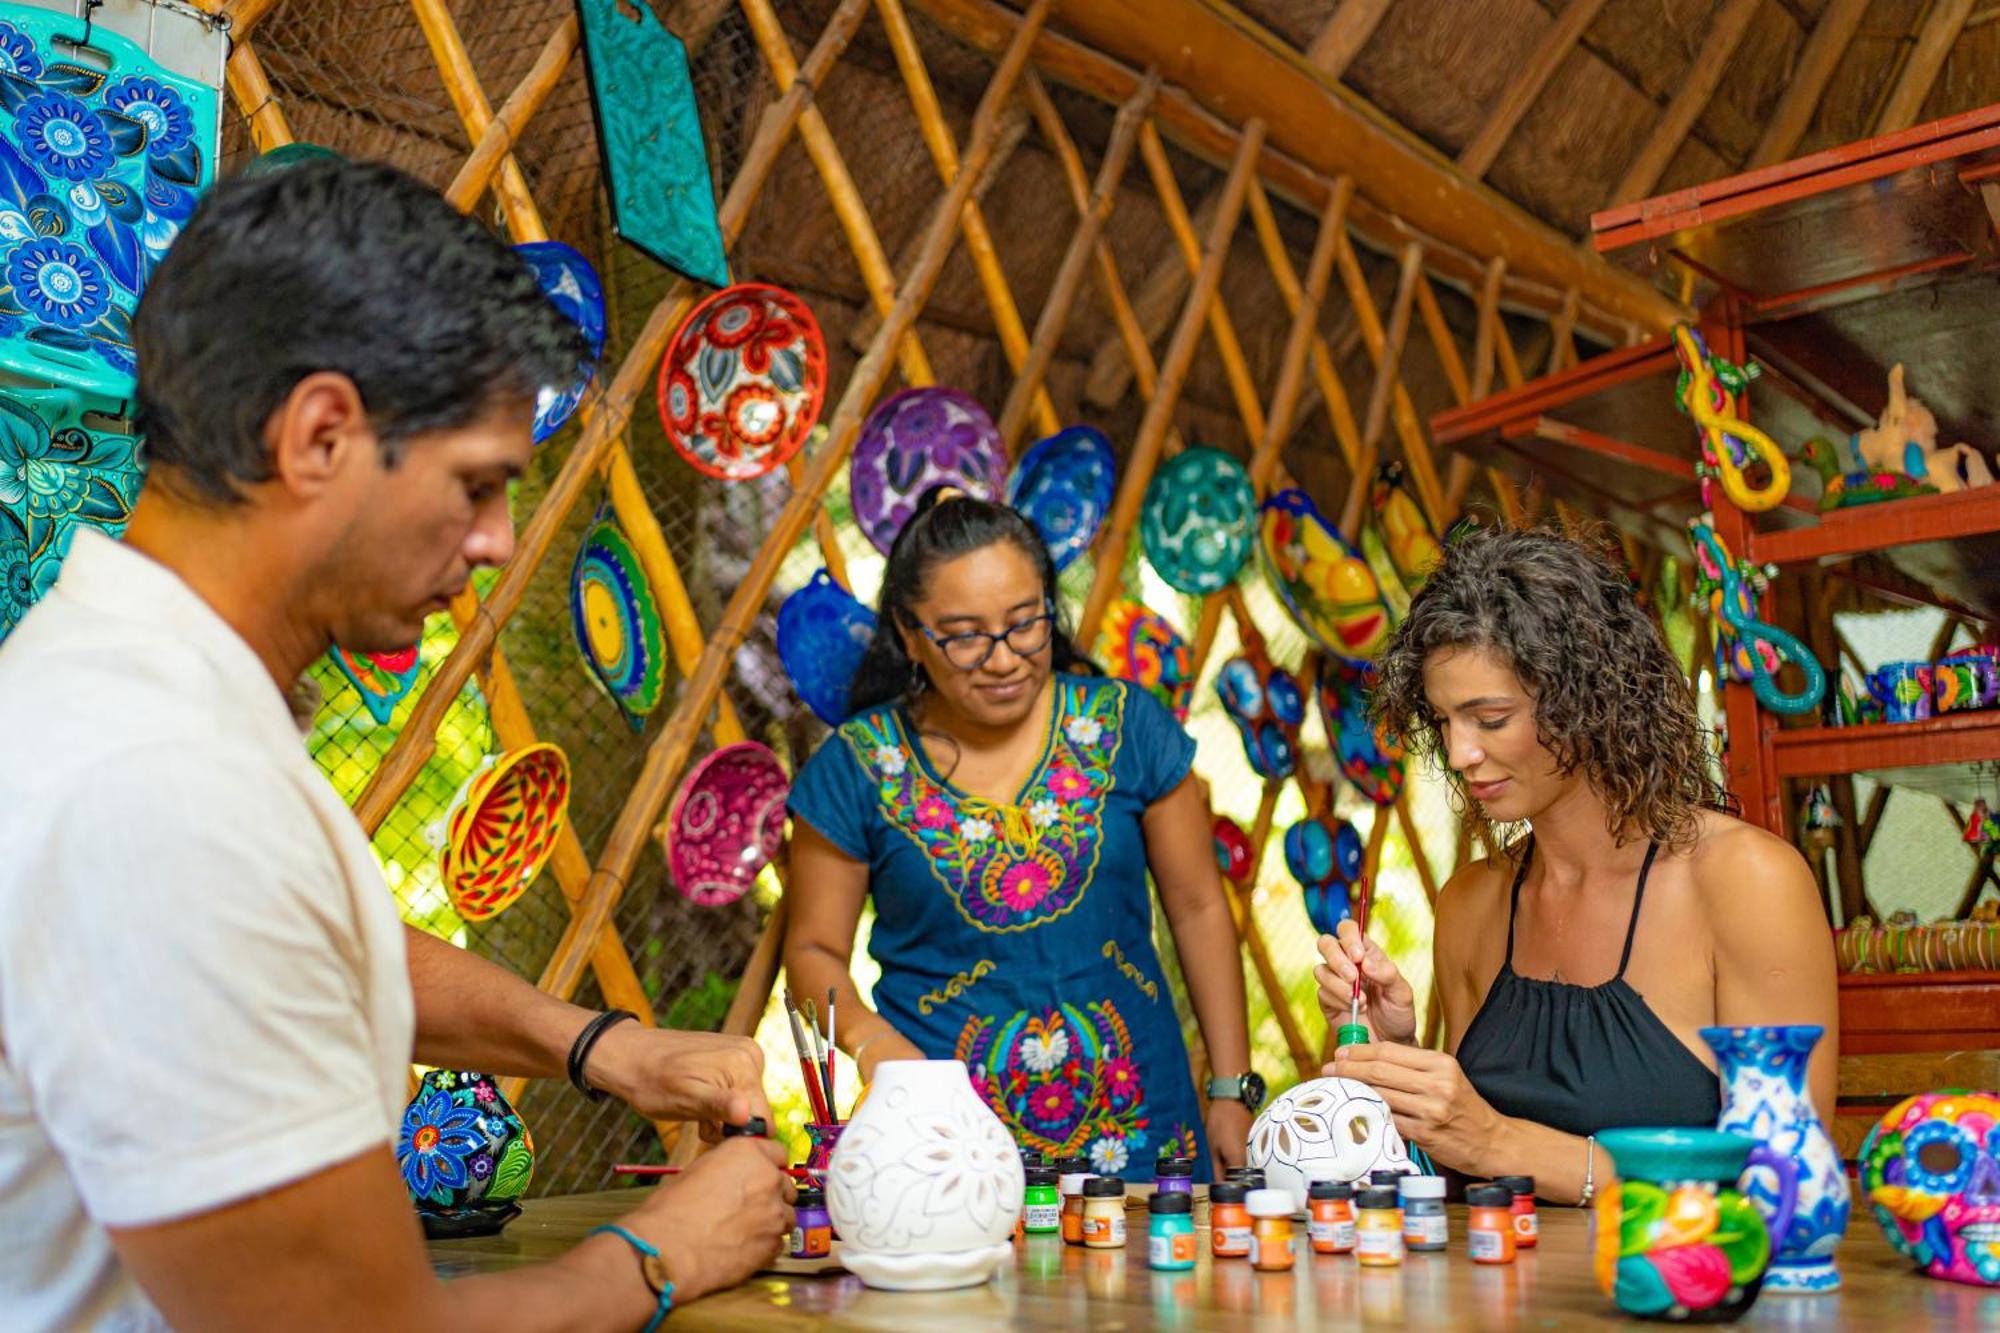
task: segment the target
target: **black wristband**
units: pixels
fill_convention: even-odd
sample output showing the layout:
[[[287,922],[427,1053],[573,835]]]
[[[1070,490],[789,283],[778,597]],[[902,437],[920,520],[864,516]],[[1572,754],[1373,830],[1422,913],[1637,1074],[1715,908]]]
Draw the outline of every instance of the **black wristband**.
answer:
[[[620,1009],[612,1009],[599,1014],[588,1023],[574,1041],[568,1055],[567,1068],[569,1080],[576,1089],[592,1102],[602,1102],[606,1095],[603,1091],[592,1088],[584,1078],[585,1064],[592,1049],[604,1032],[621,1021],[637,1019],[632,1012]]]

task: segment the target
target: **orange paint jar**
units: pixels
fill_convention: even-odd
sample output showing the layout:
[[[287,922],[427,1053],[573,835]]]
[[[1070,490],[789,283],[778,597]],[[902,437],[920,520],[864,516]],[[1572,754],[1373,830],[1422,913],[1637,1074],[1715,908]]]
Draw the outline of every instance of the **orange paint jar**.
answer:
[[[1093,1176],[1087,1172],[1065,1172],[1059,1178],[1059,1191],[1061,1199],[1060,1229],[1063,1241],[1072,1245],[1084,1245],[1083,1224],[1085,1207],[1084,1186]]]
[[[1475,1263],[1498,1265],[1511,1264],[1516,1260],[1517,1246],[1512,1208],[1513,1196],[1505,1186],[1488,1184],[1471,1186],[1465,1195],[1469,1206],[1467,1225],[1467,1249],[1469,1255]]]
[[[1246,1257],[1250,1254],[1252,1234],[1250,1217],[1245,1206],[1248,1191],[1240,1184],[1223,1183],[1212,1186],[1209,1192],[1212,1254],[1218,1258]]]
[[[1293,1197],[1287,1190],[1265,1189],[1249,1192],[1246,1205],[1252,1226],[1251,1258],[1252,1266],[1262,1271],[1287,1271],[1293,1268],[1296,1257],[1292,1219]]]
[[[1517,1249],[1535,1248],[1538,1240],[1538,1217],[1536,1209],[1534,1178],[1525,1175],[1497,1176],[1493,1184],[1509,1189]]]

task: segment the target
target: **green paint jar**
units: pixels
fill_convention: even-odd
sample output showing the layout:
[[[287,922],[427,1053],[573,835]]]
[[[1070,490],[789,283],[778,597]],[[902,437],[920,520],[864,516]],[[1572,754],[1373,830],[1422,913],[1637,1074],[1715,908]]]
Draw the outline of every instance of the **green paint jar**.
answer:
[[[1058,1174],[1055,1168],[1048,1166],[1029,1166],[1026,1171],[1026,1183],[1023,1206],[1023,1231],[1030,1235],[1060,1234],[1061,1229],[1062,1200],[1057,1187]]]

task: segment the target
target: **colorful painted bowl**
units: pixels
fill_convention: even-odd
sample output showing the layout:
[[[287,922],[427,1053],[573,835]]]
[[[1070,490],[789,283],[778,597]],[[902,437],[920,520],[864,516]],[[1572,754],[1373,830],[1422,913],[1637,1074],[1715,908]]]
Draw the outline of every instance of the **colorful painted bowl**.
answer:
[[[744,283],[722,288],[700,303],[679,326],[662,361],[656,393],[664,433],[677,452],[700,472],[726,481],[759,477],[784,464],[798,452],[819,417],[829,376],[823,335],[809,307],[792,293],[768,284]]]
[[[1087,550],[1103,523],[1113,501],[1116,459],[1108,438],[1094,428],[1078,426],[1065,429],[1036,443],[1017,463],[1009,487],[1008,503],[1031,521],[1041,535],[1057,570],[1064,569]]]
[[[1199,595],[1217,591],[1232,582],[1250,553],[1254,532],[1255,496],[1247,471],[1235,457],[1210,447],[1189,448],[1160,467],[1146,490],[1139,529],[1146,556],[1163,579],[1178,590]]]
[[[1247,833],[1233,820],[1225,816],[1216,816],[1212,828],[1213,844],[1219,870],[1225,879],[1241,887],[1248,885],[1253,871],[1253,850]]]
[[[419,673],[418,648],[414,646],[396,653],[353,653],[336,645],[329,655],[335,666],[356,690],[369,714],[378,725],[388,725],[398,703],[411,691]]]
[[[955,389],[935,386],[900,391],[879,403],[863,425],[850,461],[850,500],[856,520],[873,545],[885,555],[924,494],[935,486],[949,485],[978,498],[993,501],[1002,496],[1004,445],[988,413],[975,399]]]
[[[1099,663],[1112,675],[1140,685],[1166,706],[1183,722],[1187,720],[1195,683],[1191,650],[1168,620],[1141,604],[1121,599],[1108,607],[1094,652]]]
[[[488,919],[514,903],[534,880],[553,851],[565,817],[570,791],[569,763],[561,749],[550,743],[539,743],[505,756],[470,785],[463,805],[451,817],[441,864],[443,883],[456,913],[467,922]]]
[[[659,832],[672,877],[682,896],[702,906],[726,905],[742,897],[783,843],[789,779],[773,751],[758,742],[745,741],[717,749],[697,764],[682,781]]]
[[[799,696],[822,722],[834,727],[849,717],[848,692],[875,632],[878,616],[839,585],[825,569],[820,569],[807,584],[786,598],[778,614],[776,640],[779,657]]]
[[[570,601],[572,625],[584,659],[593,676],[634,725],[657,708],[665,690],[666,648],[660,615],[639,559],[613,518],[601,512],[578,549],[571,573]]]
[[[560,242],[547,241],[518,244],[514,250],[530,265],[545,296],[568,319],[583,330],[589,354],[579,362],[569,384],[543,388],[537,397],[533,436],[536,444],[547,440],[560,429],[579,406],[597,370],[606,338],[607,324],[606,303],[599,278],[586,258],[573,248]]]
[[[1368,693],[1373,683],[1373,668],[1355,670],[1329,658],[1321,663],[1316,693],[1322,722],[1341,772],[1365,798],[1380,806],[1392,804],[1403,789],[1405,777],[1405,747],[1367,717]]]
[[[1302,629],[1325,650],[1346,663],[1357,665],[1373,659],[1387,643],[1394,623],[1374,573],[1360,555],[1322,515],[1307,493],[1291,488],[1272,496],[1259,510],[1260,551],[1268,579]]]
[[[490,1077],[476,1072],[435,1069],[425,1074],[402,1119],[394,1155],[428,1238],[447,1239],[496,1234],[521,1211],[518,1201],[532,1180],[535,1158],[532,1134]]]

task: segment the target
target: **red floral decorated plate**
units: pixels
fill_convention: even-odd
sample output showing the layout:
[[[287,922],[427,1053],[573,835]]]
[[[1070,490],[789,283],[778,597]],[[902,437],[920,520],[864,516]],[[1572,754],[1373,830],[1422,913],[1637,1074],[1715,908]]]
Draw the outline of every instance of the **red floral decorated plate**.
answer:
[[[699,472],[724,480],[745,480],[764,475],[788,461],[800,449],[819,416],[827,384],[827,360],[822,333],[809,307],[792,293],[768,284],[744,283],[723,288],[698,304],[676,331],[661,364],[657,393],[662,428],[675,450]]]
[[[441,863],[444,885],[456,913],[468,922],[488,919],[512,904],[535,879],[551,854],[565,817],[570,790],[569,764],[563,752],[553,744],[540,743],[505,756],[469,784],[464,803],[451,816]]]
[[[746,741],[722,747],[704,758],[689,772],[676,793],[658,833],[676,886],[681,895],[700,906],[725,905],[741,898],[782,845],[790,780],[775,754],[761,743]]]

